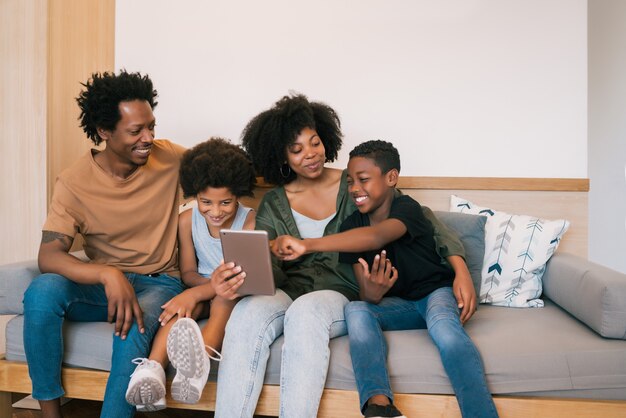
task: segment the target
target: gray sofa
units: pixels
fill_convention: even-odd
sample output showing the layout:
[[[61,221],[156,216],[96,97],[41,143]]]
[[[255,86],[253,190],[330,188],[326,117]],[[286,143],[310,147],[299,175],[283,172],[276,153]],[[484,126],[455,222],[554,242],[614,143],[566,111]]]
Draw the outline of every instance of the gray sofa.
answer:
[[[626,276],[572,255],[556,253],[549,262],[543,279],[545,308],[510,308],[481,305],[466,327],[482,356],[490,389],[496,396],[496,403],[502,416],[518,416],[513,413],[502,414],[507,405],[502,399],[557,399],[562,402],[575,397],[578,403],[570,404],[571,409],[580,412],[585,404],[580,399],[615,400],[607,403],[593,403],[592,410],[607,416],[626,416]],[[410,394],[452,394],[452,390],[441,364],[439,355],[425,330],[387,332],[391,381],[395,392]],[[23,342],[22,296],[29,283],[39,272],[35,261],[0,266],[0,313],[17,315],[6,327],[6,360],[0,360],[0,392],[21,391],[12,387],[9,365],[25,361]],[[68,369],[79,368],[109,370],[112,338],[112,325],[105,323],[66,323],[64,328],[65,348],[65,363]],[[332,340],[330,368],[326,388],[345,390],[350,396],[327,407],[331,412],[323,416],[351,416],[347,413],[332,413],[333,408],[339,409],[341,402],[354,403],[346,406],[354,416],[359,416],[354,391],[355,387],[346,336]],[[277,385],[279,381],[281,338],[274,343],[266,375],[266,385]],[[412,398],[401,398],[404,411]],[[200,408],[212,409],[213,398]],[[216,366],[210,379],[215,380]],[[561,405],[554,410],[564,410]]]

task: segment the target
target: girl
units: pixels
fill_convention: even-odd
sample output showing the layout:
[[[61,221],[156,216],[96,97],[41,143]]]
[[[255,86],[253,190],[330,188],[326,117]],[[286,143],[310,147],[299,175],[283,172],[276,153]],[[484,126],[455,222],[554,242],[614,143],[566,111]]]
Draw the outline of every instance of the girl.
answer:
[[[137,359],[133,361],[138,365],[133,374],[126,395],[127,401],[139,410],[152,411],[165,408],[165,370],[169,360],[177,370],[171,389],[171,398],[184,403],[197,403],[207,380],[210,368],[210,359],[219,360],[221,356],[218,351],[221,347],[226,323],[236,302],[237,291],[246,276],[237,265],[221,261],[222,254],[219,233],[220,229],[254,229],[255,223],[254,211],[240,204],[239,197],[252,195],[255,179],[253,167],[245,152],[239,147],[219,138],[213,138],[185,152],[181,161],[180,180],[185,197],[194,196],[198,206],[179,214],[179,261],[182,280],[188,288],[162,306],[163,311],[159,319],[162,326],[155,337],[149,358]],[[207,317],[208,321],[201,330],[195,320]],[[206,346],[216,357],[212,356],[205,350]]]

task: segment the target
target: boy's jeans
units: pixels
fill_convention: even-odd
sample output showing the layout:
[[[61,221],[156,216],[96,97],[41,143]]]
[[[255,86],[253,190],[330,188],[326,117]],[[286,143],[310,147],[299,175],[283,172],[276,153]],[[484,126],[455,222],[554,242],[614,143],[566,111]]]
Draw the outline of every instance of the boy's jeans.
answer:
[[[410,301],[395,297],[383,298],[378,305],[365,302],[352,302],[346,306],[345,313],[349,335],[351,356],[362,410],[369,398],[375,395],[384,395],[393,401],[386,364],[387,348],[383,332],[387,330],[427,329],[440,353],[442,362],[456,395],[463,417],[476,417],[485,418],[498,416],[490,393],[487,387],[480,355],[461,324],[456,300],[450,287],[445,287],[436,290],[418,301]]]
[[[107,322],[107,299],[103,285],[82,285],[56,274],[43,274],[34,279],[24,295],[24,343],[31,381],[33,386],[33,398],[40,400],[51,400],[61,397],[64,393],[61,383],[61,367],[63,356],[62,323],[64,319],[80,322]],[[163,304],[183,290],[182,283],[178,279],[162,274],[156,277],[127,273],[127,277],[134,289],[143,313],[145,333],[141,334],[134,321],[125,341],[114,335],[113,343],[111,371],[107,384],[101,418],[121,418],[134,416],[135,408],[126,402],[125,395],[131,375],[136,365],[131,362],[135,358],[148,356],[153,337],[159,327],[158,319]]]

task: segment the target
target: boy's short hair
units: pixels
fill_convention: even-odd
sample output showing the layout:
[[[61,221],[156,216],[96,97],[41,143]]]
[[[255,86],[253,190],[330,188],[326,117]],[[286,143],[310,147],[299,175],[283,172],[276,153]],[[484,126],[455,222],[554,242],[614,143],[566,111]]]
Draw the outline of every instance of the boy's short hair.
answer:
[[[182,157],[180,169],[180,182],[185,198],[192,197],[209,187],[214,188],[227,188],[238,198],[244,196],[253,196],[253,190],[256,180],[252,163],[247,154],[241,147],[233,144],[222,138],[213,137],[208,140],[197,145],[185,152]]]
[[[98,127],[112,132],[121,118],[119,107],[120,103],[134,100],[147,101],[153,110],[157,103],[155,99],[157,95],[157,91],[153,89],[153,83],[147,74],[142,76],[139,72],[129,73],[122,69],[118,75],[110,72],[98,73],[93,73],[91,79],[85,83],[81,83],[85,88],[76,99],[81,112],[79,117],[80,125],[86,134],[96,145],[100,145],[101,139],[97,132]]]
[[[392,143],[380,140],[370,140],[357,145],[349,154],[350,159],[356,157],[364,157],[373,160],[376,166],[378,166],[383,174],[384,174],[395,168],[399,173],[401,168],[400,161],[400,157],[397,149],[393,145]]]
[[[292,182],[297,176],[290,169],[285,177],[280,171],[285,171],[283,166],[286,159],[286,148],[292,144],[303,129],[307,128],[314,129],[320,137],[325,149],[325,162],[331,162],[336,159],[342,144],[342,136],[340,120],[334,109],[323,103],[310,101],[302,93],[289,96],[285,96],[276,102],[273,107],[255,116],[247,125],[242,134],[242,144],[251,157],[258,174],[262,176],[266,182],[280,186]]]

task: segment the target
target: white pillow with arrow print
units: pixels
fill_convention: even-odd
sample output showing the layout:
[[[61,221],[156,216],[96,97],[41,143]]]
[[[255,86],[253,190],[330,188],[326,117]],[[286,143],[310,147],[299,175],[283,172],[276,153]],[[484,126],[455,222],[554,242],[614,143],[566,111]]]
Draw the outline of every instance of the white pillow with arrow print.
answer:
[[[481,303],[512,307],[543,307],[544,303],[540,298],[542,291],[542,279],[546,263],[555,251],[570,224],[568,220],[547,220],[525,215],[513,215],[485,207],[478,206],[467,200],[452,194],[450,204],[450,211],[463,213],[483,215],[487,217],[485,228],[485,255],[483,265],[481,287],[479,299]]]

